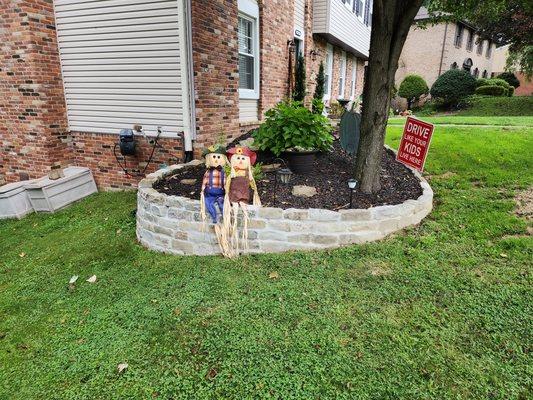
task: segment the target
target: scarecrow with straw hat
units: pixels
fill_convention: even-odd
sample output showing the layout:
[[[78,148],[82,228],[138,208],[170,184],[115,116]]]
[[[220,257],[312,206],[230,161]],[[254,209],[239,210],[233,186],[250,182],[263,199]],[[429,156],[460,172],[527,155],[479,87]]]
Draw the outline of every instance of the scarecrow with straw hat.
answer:
[[[207,168],[203,178],[200,201],[201,209],[201,215],[204,222],[207,218],[206,209],[215,225],[224,214],[224,204],[226,176],[224,168],[227,164],[226,149],[223,145],[214,145],[207,148],[202,152],[205,159],[205,163]]]
[[[256,163],[256,153],[246,147],[237,146],[228,150],[227,152],[231,167],[229,175],[226,180],[225,190],[224,213],[224,235],[219,235],[219,243],[224,255],[231,258],[239,254],[239,247],[238,222],[239,210],[242,210],[243,216],[242,238],[243,246],[247,250],[247,244],[248,208],[251,198],[253,205],[260,206],[261,204],[253,174],[252,166]],[[253,191],[253,195],[251,197],[251,191]]]

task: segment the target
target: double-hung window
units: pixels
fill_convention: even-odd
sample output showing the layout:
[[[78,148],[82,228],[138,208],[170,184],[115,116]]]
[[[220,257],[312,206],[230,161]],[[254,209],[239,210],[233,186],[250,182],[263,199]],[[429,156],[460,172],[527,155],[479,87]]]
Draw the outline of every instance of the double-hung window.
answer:
[[[353,0],[354,1],[353,6],[353,11],[356,15],[362,19],[363,17],[364,10],[364,6],[365,0]]]
[[[370,26],[371,26],[372,14],[372,8],[373,4],[372,0],[367,0],[365,1],[364,14],[364,21],[365,25]]]
[[[473,31],[470,29],[468,29],[468,36],[467,40],[466,49],[467,51],[471,51],[473,47],[474,35]]]
[[[461,47],[464,30],[464,26],[462,24],[458,23],[456,27],[456,31],[454,41],[454,45],[457,47]]]
[[[259,99],[259,46],[258,23],[258,8],[255,2],[239,0],[238,31],[239,71],[239,97],[245,99]]]
[[[326,58],[325,68],[324,95],[324,100],[329,100],[331,95],[331,82],[333,62],[333,49],[332,45],[328,43],[327,45]]]
[[[352,60],[352,75],[351,88],[351,92],[350,99],[353,100],[355,99],[356,84],[357,76],[357,58],[354,57]]]
[[[347,65],[346,53],[344,50],[342,53],[340,67],[339,76],[339,80],[338,85],[339,83],[338,92],[338,97],[339,99],[343,99],[345,94],[345,90],[346,70],[346,63]]]

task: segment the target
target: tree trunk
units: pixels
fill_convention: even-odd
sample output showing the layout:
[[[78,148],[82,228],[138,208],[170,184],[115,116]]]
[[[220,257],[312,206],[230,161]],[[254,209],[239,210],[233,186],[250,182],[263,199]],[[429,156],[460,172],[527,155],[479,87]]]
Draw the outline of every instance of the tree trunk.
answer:
[[[390,95],[401,51],[413,20],[421,5],[424,0],[374,0],[371,39],[368,65],[364,83],[361,134],[356,162],[356,178],[359,182],[359,187],[364,193],[375,194],[381,189],[380,180],[381,162],[385,135],[390,105]]]

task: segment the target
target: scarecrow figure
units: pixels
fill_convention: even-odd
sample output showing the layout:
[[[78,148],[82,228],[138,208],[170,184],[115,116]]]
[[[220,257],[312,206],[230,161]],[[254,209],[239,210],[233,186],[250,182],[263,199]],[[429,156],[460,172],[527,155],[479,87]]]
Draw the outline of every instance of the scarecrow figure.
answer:
[[[226,181],[226,189],[224,209],[224,230],[223,241],[220,242],[222,251],[224,255],[231,258],[239,254],[239,249],[238,224],[239,210],[242,210],[243,217],[242,240],[245,250],[247,247],[248,206],[250,202],[251,189],[253,192],[252,201],[254,205],[260,206],[261,204],[253,174],[252,165],[254,165],[257,157],[255,153],[246,147],[237,147],[229,149],[227,153],[230,161],[231,171],[229,176]]]
[[[225,182],[225,174],[224,167],[227,163],[227,159],[225,154],[226,148],[220,145],[214,145],[204,150],[203,155],[205,158],[205,162],[207,169],[204,175],[201,191],[201,197],[200,201],[201,207],[201,215],[204,222],[207,218],[206,209],[215,225],[223,215],[224,210]]]

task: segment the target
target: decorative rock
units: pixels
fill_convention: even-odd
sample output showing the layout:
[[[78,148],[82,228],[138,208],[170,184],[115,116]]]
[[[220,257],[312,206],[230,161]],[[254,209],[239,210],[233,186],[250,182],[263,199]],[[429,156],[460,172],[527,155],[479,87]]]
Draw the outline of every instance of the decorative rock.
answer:
[[[192,185],[196,184],[197,180],[198,179],[183,179],[179,182],[182,184],[187,185]]]
[[[292,195],[296,196],[297,197],[312,197],[316,195],[317,191],[315,187],[303,185],[295,185],[292,190]]]

